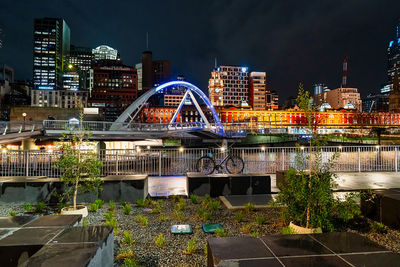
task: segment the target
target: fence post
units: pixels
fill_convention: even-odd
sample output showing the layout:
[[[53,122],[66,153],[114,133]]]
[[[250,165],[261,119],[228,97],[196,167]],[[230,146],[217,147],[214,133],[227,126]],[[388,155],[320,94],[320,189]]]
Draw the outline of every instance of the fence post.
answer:
[[[116,175],[119,175],[119,163],[118,150],[116,152]]]
[[[29,174],[29,157],[28,153],[30,152],[26,151],[25,152],[26,166],[26,176],[30,175]]]
[[[159,177],[161,177],[162,169],[162,160],[161,149],[159,152]]]
[[[398,147],[395,147],[395,171],[398,172]]]
[[[361,172],[361,152],[359,147],[358,150],[358,171]]]
[[[282,170],[285,170],[285,153],[283,148],[282,150],[282,158],[281,156],[282,161],[281,166],[282,164]]]

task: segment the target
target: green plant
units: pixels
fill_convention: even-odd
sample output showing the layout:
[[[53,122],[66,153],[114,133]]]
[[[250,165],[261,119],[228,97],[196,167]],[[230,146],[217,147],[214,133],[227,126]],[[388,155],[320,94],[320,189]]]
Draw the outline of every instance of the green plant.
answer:
[[[308,132],[312,137],[309,141],[308,151],[304,151],[304,147],[299,147],[298,152],[295,158],[296,168],[290,168],[286,175],[285,185],[281,185],[282,191],[278,194],[277,201],[286,206],[283,210],[283,218],[286,223],[292,222],[300,226],[308,228],[316,228],[320,227],[324,230],[330,231],[334,231],[334,222],[338,217],[346,221],[357,215],[354,203],[349,199],[342,203],[333,196],[333,189],[337,186],[334,179],[335,175],[330,171],[340,154],[335,153],[327,160],[322,157],[322,147],[326,142],[318,135],[316,129],[321,118],[317,116],[316,107],[312,105],[311,97],[308,91],[305,91],[302,84],[300,84],[297,100],[298,105],[305,115],[306,127]]]
[[[207,243],[204,243],[203,248],[204,253],[207,258],[208,251],[208,247]]]
[[[381,223],[373,221],[371,221],[370,224],[370,230],[375,233],[382,234],[386,234],[388,230],[388,227]]]
[[[138,261],[132,258],[125,258],[124,261],[124,265],[123,263],[122,267],[135,267],[139,266],[139,263],[137,262]]]
[[[125,215],[129,215],[131,211],[131,206],[129,204],[125,204],[127,205],[123,206],[123,212]]]
[[[264,224],[266,222],[266,218],[262,215],[261,216],[257,216],[256,219],[257,224],[260,225]]]
[[[97,212],[99,207],[97,203],[93,203],[91,204],[90,204],[88,208],[89,212]]]
[[[258,232],[257,231],[253,231],[251,234],[252,237],[258,237]]]
[[[216,236],[219,237],[226,237],[227,235],[227,234],[224,229],[219,228],[218,227],[215,231]]]
[[[135,242],[134,241],[130,232],[126,231],[124,231],[123,234],[123,238],[122,242],[127,245],[131,245]]]
[[[82,221],[82,226],[85,227],[86,227],[88,222],[86,221],[88,220],[84,219]]]
[[[10,216],[16,216],[17,214],[14,210],[10,210],[9,213]]]
[[[136,201],[136,204],[140,207],[149,207],[151,203],[151,200],[149,199],[140,199]]]
[[[220,207],[220,203],[217,199],[216,201],[211,201],[208,203],[208,207],[210,211],[217,211]]]
[[[181,211],[185,210],[185,205],[186,207],[184,199],[181,198],[179,201],[180,202],[177,202],[175,206],[175,210],[179,210]]]
[[[94,204],[95,202],[98,206],[98,208],[102,208],[104,204],[104,201],[100,199],[96,199],[98,200],[95,200]]]
[[[239,212],[235,214],[235,218],[236,222],[240,223],[241,222],[243,221],[244,217],[244,215],[242,211]]]
[[[110,226],[114,228],[114,231],[116,231],[118,226],[118,222],[117,222],[116,218],[111,218],[110,220],[106,220],[105,224],[108,226]]]
[[[46,206],[44,202],[38,202],[37,204],[36,202],[35,208],[35,212],[40,213],[42,213],[44,210]]]
[[[182,196],[176,195],[172,195],[171,197],[173,202],[178,203],[176,202],[180,202],[182,198],[180,197]]]
[[[282,230],[282,234],[287,235],[295,234],[294,233],[294,229],[292,227],[286,226],[288,227],[283,227]]]
[[[204,221],[208,221],[211,220],[212,216],[212,213],[208,212],[204,212],[202,215],[202,217]]]
[[[194,238],[192,238],[187,244],[185,251],[184,249],[184,254],[189,255],[193,254],[193,253],[197,248],[197,240]]]
[[[162,213],[159,217],[159,221],[166,221],[167,220],[167,216],[163,214]]]
[[[27,212],[31,211],[32,207],[33,206],[29,203],[25,203],[24,206],[25,211]]]
[[[115,204],[113,200],[110,200],[109,203],[109,211],[114,212],[115,208]]]
[[[200,206],[196,211],[196,216],[199,218],[203,218],[203,215],[205,211],[206,213],[206,209],[202,206]]]
[[[158,247],[162,247],[164,245],[165,241],[165,239],[162,233],[161,233],[156,237],[155,238],[155,246]]]
[[[111,220],[114,216],[115,215],[111,212],[108,212],[104,213],[106,221],[109,220]]]
[[[185,219],[184,214],[181,212],[177,210],[174,210],[173,213],[174,217],[178,220],[180,221],[184,221]]]
[[[72,187],[72,190],[68,190],[68,196],[71,191],[72,193],[72,197],[73,209],[76,209],[78,189],[82,191],[94,191],[100,188],[102,182],[100,178],[102,164],[98,157],[97,153],[92,150],[84,150],[84,147],[93,144],[87,140],[91,136],[83,127],[83,120],[84,116],[82,104],[77,101],[80,108],[80,117],[78,127],[80,129],[73,128],[70,129],[69,133],[63,133],[59,145],[62,152],[54,165],[54,168],[58,169],[61,174],[60,179],[68,187]]]
[[[193,194],[190,194],[190,198],[193,204],[198,204],[198,196]]]
[[[251,223],[247,224],[245,224],[242,228],[241,226],[241,230],[240,228],[241,232],[246,233],[247,233],[247,234],[252,232],[253,226],[253,224],[249,224]]]
[[[250,213],[251,212],[255,210],[255,205],[253,203],[249,202],[245,205],[245,208],[246,212]]]
[[[135,221],[139,223],[144,227],[148,227],[148,218],[142,215],[137,215],[135,219]]]
[[[117,261],[125,259],[130,259],[134,258],[135,255],[134,254],[132,250],[130,249],[125,249],[122,251],[116,256],[115,261]]]

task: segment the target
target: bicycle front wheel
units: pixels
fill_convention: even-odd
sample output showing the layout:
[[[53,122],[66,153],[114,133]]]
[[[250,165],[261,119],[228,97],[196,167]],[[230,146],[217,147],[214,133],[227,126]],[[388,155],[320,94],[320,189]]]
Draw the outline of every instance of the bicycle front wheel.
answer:
[[[208,175],[214,172],[215,167],[215,163],[213,159],[212,158],[207,156],[203,156],[198,160],[196,165],[197,171],[203,173],[203,174]]]
[[[237,174],[242,172],[244,168],[244,162],[241,157],[236,156],[232,156],[228,158],[226,162],[226,170],[231,174]]]

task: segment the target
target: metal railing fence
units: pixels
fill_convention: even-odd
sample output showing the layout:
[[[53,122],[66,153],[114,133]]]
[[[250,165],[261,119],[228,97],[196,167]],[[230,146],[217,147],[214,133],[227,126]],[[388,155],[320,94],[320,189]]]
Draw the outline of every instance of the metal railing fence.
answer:
[[[278,170],[283,170],[292,167],[296,167],[296,155],[300,153],[309,154],[309,147],[250,147],[248,148],[232,148],[228,151],[217,148],[166,148],[131,150],[100,150],[98,155],[103,164],[102,169],[102,175],[123,175],[138,174],[161,175],[183,175],[189,172],[196,172],[196,164],[198,159],[205,155],[212,155],[218,163],[228,153],[241,157],[245,161],[244,173],[274,173]],[[322,148],[322,160],[325,164],[336,152],[340,154],[333,167],[333,172],[368,172],[372,171],[391,172],[398,172],[400,167],[399,154],[400,146],[328,146]],[[62,151],[25,151],[21,150],[15,151],[3,150],[0,154],[0,176],[36,176],[59,177],[61,172],[53,167]]]

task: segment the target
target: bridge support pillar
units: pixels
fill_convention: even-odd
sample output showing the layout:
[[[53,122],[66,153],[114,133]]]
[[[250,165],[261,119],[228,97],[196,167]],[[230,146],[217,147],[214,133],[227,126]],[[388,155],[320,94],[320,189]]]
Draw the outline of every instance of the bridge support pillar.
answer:
[[[35,148],[35,140],[31,138],[27,139],[22,140],[21,144],[22,150],[34,150]]]

